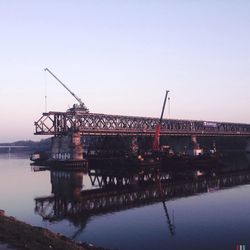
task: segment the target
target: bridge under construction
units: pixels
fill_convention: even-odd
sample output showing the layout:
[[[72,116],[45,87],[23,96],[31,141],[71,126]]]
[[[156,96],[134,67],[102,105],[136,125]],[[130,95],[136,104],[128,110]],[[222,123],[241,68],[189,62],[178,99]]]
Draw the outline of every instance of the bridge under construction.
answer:
[[[163,136],[187,136],[192,137],[194,142],[197,142],[197,136],[208,137],[230,137],[234,136],[239,137],[250,137],[250,124],[194,120],[170,119],[162,119],[168,90],[166,93],[161,118],[143,117],[114,115],[94,113],[90,113],[83,102],[56,77],[47,67],[44,71],[47,71],[69,91],[80,104],[74,104],[74,107],[64,112],[57,112],[53,111],[44,113],[35,123],[35,135],[49,135],[54,136],[52,140],[52,154],[54,159],[65,159],[82,160],[83,146],[81,138],[85,136],[112,136],[116,135],[123,136],[131,136],[132,140],[139,136],[152,136],[156,135],[156,131]],[[250,151],[250,144],[249,142],[246,149]],[[153,139],[155,144],[157,138]]]
[[[43,113],[41,118],[35,122],[35,135],[64,135],[71,132],[80,133],[83,135],[133,135],[137,136],[144,135],[154,135],[156,126],[159,122],[158,118],[127,116],[113,115],[94,113],[86,113],[76,110],[72,111],[62,112],[53,112]],[[192,135],[203,136],[250,136],[250,124],[205,121],[197,120],[189,120],[163,119],[161,125],[161,135],[180,136],[188,136]]]

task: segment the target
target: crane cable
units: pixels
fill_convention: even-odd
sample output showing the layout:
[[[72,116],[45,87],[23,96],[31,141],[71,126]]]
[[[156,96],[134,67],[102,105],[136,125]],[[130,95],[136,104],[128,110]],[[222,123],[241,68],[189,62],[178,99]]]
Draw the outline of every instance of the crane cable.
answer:
[[[44,98],[45,104],[45,113],[47,113],[47,79],[46,72],[44,72],[44,96],[45,100]]]

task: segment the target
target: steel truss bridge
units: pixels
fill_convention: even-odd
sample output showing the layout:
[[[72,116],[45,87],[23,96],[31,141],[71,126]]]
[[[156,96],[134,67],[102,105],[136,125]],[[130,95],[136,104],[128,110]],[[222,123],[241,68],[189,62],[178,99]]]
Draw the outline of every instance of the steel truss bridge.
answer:
[[[136,135],[134,136],[143,135],[154,135],[156,126],[160,120],[156,118],[114,115],[92,113],[87,113],[79,111],[53,112],[43,113],[41,118],[35,122],[35,135],[64,135],[73,132],[79,132],[85,135]],[[217,122],[192,120],[163,119],[161,127],[161,135],[184,136],[190,135],[205,136],[250,136],[250,124],[231,123],[223,122]]]

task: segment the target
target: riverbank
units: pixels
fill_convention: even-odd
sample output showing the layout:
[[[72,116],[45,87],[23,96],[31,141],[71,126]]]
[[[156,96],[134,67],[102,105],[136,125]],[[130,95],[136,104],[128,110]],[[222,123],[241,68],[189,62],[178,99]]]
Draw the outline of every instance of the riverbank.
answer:
[[[19,249],[32,250],[36,249],[47,250],[61,250],[65,249],[70,250],[105,250],[104,248],[92,246],[86,243],[79,243],[75,242],[68,238],[60,234],[54,233],[46,229],[39,227],[35,227],[20,221],[19,221],[13,217],[6,216],[4,210],[0,210],[0,243],[7,243],[11,247],[15,249]]]

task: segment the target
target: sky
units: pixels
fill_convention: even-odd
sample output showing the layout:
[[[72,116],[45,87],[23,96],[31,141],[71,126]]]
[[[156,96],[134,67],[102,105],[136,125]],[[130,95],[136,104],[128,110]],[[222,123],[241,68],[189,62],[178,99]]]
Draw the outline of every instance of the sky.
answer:
[[[159,117],[166,89],[170,90],[170,100],[164,118],[189,119],[232,122],[250,123],[248,109],[250,102],[250,1],[246,0],[171,0],[98,0],[50,0],[36,1],[0,0],[0,50],[1,54],[0,61],[1,74],[0,91],[0,142],[7,142],[30,139],[39,140],[46,137],[34,136],[34,122],[40,118],[45,109],[45,94],[47,98],[47,111],[65,111],[77,101],[51,76],[43,70],[46,66],[78,96],[82,99],[91,112],[112,114]]]

